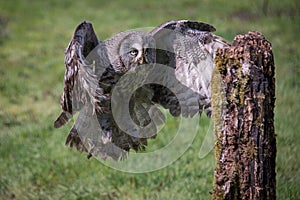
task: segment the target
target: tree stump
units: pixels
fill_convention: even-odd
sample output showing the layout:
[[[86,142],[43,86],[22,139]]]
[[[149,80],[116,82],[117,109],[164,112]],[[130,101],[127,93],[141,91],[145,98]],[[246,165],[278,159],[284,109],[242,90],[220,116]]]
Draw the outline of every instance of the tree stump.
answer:
[[[230,200],[237,199],[276,199],[276,175],[275,170],[276,148],[276,141],[274,129],[275,84],[275,79],[274,77],[275,69],[271,44],[267,41],[263,35],[257,32],[250,32],[246,35],[240,35],[236,36],[232,46],[217,50],[215,61],[216,66],[214,70],[212,81],[212,99],[215,140],[215,146],[216,166],[214,174],[214,182],[213,199],[226,199]]]

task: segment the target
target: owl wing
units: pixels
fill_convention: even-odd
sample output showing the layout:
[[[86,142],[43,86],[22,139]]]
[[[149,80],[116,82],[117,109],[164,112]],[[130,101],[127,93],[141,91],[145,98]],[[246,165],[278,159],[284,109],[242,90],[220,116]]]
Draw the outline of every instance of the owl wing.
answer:
[[[95,113],[101,113],[105,109],[100,102],[109,98],[103,92],[102,88],[98,84],[98,78],[96,74],[103,70],[106,67],[100,67],[106,62],[105,53],[106,51],[102,42],[98,40],[93,28],[92,24],[85,21],[78,25],[72,38],[65,52],[65,65],[66,69],[64,79],[64,90],[61,99],[62,112],[54,123],[54,127],[58,128],[66,124],[73,116],[76,112],[80,111],[80,112],[67,137],[65,144],[76,148],[81,151],[90,152],[92,151],[91,145],[88,145],[87,139],[91,136],[97,135],[95,126],[99,123],[93,123],[92,119],[97,118]]]
[[[64,79],[64,89],[63,93],[61,97],[61,104],[62,112],[54,123],[54,127],[58,128],[62,126],[68,122],[76,112],[80,110],[84,104],[88,101],[97,101],[90,98],[95,96],[94,93],[98,93],[101,98],[101,90],[97,86],[97,80],[92,71],[92,61],[89,62],[86,58],[94,48],[95,48],[100,44],[95,33],[93,29],[92,24],[85,21],[78,25],[72,38],[65,52],[65,65],[66,69]]]
[[[153,101],[160,104],[164,107],[168,109],[173,116],[177,116],[182,113],[185,116],[192,116],[198,112],[201,114],[203,109],[209,117],[211,115],[210,94],[210,84],[212,73],[214,66],[214,62],[213,62],[215,51],[219,48],[230,45],[230,44],[220,37],[210,33],[216,30],[214,27],[208,24],[200,22],[185,20],[180,21],[173,21],[167,22],[159,26],[149,33],[155,38],[157,51],[156,59],[158,63],[171,67],[174,71],[176,79],[181,83],[177,87],[176,94],[166,87],[158,85],[152,85],[154,93]]]

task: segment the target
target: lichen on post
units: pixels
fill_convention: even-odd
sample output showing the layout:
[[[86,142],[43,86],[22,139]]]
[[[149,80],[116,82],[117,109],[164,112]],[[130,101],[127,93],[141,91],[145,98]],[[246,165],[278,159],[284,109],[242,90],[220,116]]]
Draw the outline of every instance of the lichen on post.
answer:
[[[214,174],[214,182],[213,199],[276,199],[276,177],[275,170],[276,148],[276,141],[274,129],[275,84],[275,69],[271,44],[265,38],[261,33],[255,32],[249,32],[248,34],[236,36],[231,47],[222,48],[217,51],[212,81],[212,100],[213,112],[212,116],[214,121],[216,166]]]

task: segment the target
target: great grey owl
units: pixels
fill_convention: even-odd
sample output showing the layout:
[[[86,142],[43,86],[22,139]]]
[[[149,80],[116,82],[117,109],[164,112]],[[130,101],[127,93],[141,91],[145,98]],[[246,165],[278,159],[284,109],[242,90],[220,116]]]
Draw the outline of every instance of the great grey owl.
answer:
[[[65,64],[66,68],[64,80],[64,91],[61,98],[62,113],[54,123],[55,128],[63,126],[78,112],[80,112],[66,140],[66,144],[89,153],[88,157],[92,156],[111,157],[115,159],[123,158],[130,149],[137,151],[145,148],[147,144],[147,139],[155,137],[158,125],[164,121],[164,115],[154,105],[159,105],[168,110],[174,117],[181,114],[185,117],[190,117],[204,110],[209,117],[211,112],[210,99],[210,83],[212,72],[214,66],[213,61],[215,51],[230,44],[212,33],[216,29],[208,24],[196,21],[182,20],[166,22],[149,32],[135,31],[128,31],[122,32],[103,42],[98,40],[91,23],[85,21],[79,24],[65,52]],[[128,92],[130,97],[127,103],[126,98]],[[144,85],[136,86],[136,85],[144,81]],[[111,98],[115,90],[115,98]]]

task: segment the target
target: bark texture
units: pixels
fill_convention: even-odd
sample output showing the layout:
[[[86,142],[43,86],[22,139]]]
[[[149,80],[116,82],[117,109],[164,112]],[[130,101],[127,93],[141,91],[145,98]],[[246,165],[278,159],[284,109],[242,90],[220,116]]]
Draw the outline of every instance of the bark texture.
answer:
[[[276,147],[276,141],[274,127],[275,85],[275,69],[271,44],[267,41],[263,35],[257,32],[249,32],[248,34],[236,36],[232,46],[217,50],[215,62],[216,66],[213,74],[212,85],[212,94],[213,117],[215,124],[215,147],[216,165],[214,177],[214,182],[213,199],[276,199],[276,176],[275,169]]]

